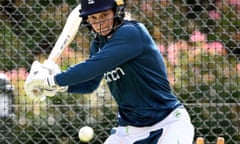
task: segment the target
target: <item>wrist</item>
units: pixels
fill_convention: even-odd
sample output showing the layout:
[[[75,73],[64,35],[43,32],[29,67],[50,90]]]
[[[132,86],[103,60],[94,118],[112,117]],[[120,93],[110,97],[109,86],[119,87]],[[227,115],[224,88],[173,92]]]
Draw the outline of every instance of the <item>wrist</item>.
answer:
[[[51,75],[47,76],[47,77],[45,81],[45,87],[48,88],[52,88],[57,87],[55,80],[55,75]]]

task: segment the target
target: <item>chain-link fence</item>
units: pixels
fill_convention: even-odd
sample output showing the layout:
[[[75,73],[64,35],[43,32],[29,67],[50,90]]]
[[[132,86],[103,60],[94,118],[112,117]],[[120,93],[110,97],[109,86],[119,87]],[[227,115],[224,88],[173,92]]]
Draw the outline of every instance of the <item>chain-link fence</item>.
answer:
[[[196,128],[196,136],[203,136],[208,144],[213,144],[218,136],[224,137],[227,144],[240,144],[240,106],[239,102],[240,94],[240,1],[236,0],[127,0],[127,10],[131,15],[133,19],[137,19],[145,24],[155,39],[165,59],[171,84],[174,91],[186,106],[190,113],[193,122]],[[0,0],[0,70],[1,74],[0,89],[0,144],[71,144],[80,143],[78,136],[78,130],[85,125],[89,125],[94,128],[96,135],[90,143],[95,144],[101,144],[108,135],[111,127],[115,126],[115,121],[117,109],[104,81],[95,93],[87,95],[78,95],[62,93],[54,97],[43,99],[27,97],[23,90],[23,84],[33,60],[43,61],[48,55],[62,29],[68,14],[79,2],[75,0],[41,0],[37,1],[31,0]],[[88,57],[89,35],[87,29],[79,29],[79,33],[72,44],[63,54],[58,62],[63,70],[70,65],[83,60]]]

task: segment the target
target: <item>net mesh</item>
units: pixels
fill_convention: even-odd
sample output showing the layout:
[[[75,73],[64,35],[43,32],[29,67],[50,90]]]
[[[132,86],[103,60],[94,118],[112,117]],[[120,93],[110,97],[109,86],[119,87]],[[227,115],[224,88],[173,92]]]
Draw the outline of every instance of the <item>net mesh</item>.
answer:
[[[240,104],[238,103],[240,95],[240,65],[239,61],[240,55],[240,0],[127,0],[127,11],[131,18],[138,20],[146,25],[157,44],[164,58],[167,67],[169,79],[174,92],[185,105],[189,112],[195,127],[195,137],[200,136],[204,137],[207,144],[214,144],[217,137],[222,136],[227,144],[240,144]],[[96,135],[90,143],[95,144],[102,144],[109,135],[110,129],[116,125],[116,118],[117,108],[104,80],[94,93],[82,95],[61,93],[54,97],[48,97],[44,99],[28,97],[22,88],[33,60],[43,61],[48,56],[64,25],[69,12],[77,5],[79,1],[73,0],[51,0],[47,1],[19,0],[11,1],[1,0],[0,11],[0,114],[0,143],[13,144],[71,144],[79,143],[78,132],[82,126],[88,125],[94,128]],[[64,52],[57,62],[63,70],[69,66],[88,58],[90,37],[87,29],[80,29],[72,44]]]

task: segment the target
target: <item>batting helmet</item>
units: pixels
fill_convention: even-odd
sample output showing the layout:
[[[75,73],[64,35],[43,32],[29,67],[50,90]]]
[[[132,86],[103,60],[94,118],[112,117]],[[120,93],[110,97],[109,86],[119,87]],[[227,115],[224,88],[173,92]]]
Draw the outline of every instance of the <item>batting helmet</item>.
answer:
[[[104,11],[111,9],[116,8],[117,11],[118,8],[116,7],[123,7],[125,5],[124,0],[81,0],[81,4],[80,17],[85,17],[92,14],[99,12]],[[117,13],[118,15],[118,12]]]

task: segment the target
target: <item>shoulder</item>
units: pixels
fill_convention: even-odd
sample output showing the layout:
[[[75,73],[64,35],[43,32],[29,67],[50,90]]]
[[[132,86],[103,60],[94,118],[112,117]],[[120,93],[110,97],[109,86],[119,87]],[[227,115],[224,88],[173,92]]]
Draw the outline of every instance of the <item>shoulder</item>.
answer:
[[[120,26],[119,30],[122,31],[120,30],[124,31],[128,30],[133,31],[137,31],[141,30],[144,26],[142,23],[135,21],[124,21],[124,23]]]
[[[123,38],[134,39],[134,38],[138,39],[142,37],[143,32],[145,28],[143,24],[136,21],[124,21],[124,23],[117,29],[116,34],[117,35],[123,37]]]

